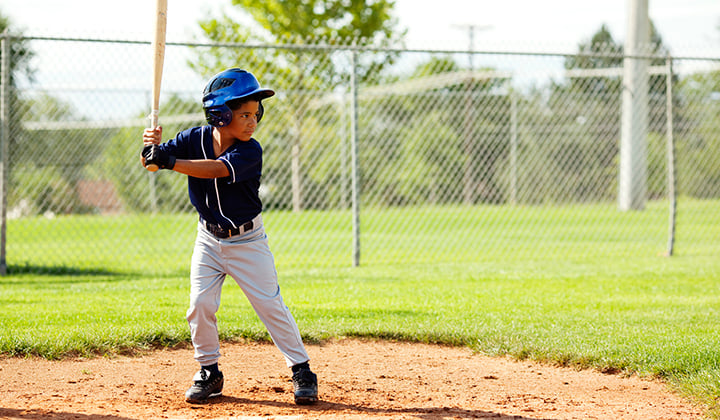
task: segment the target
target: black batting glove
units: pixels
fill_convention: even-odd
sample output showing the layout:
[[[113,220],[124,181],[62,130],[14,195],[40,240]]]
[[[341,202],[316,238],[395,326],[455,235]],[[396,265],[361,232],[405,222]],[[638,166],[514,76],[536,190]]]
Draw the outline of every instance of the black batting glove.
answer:
[[[175,166],[176,158],[174,155],[170,155],[167,151],[159,147],[158,145],[153,144],[144,146],[142,151],[142,155],[145,159],[145,166],[148,166],[150,164],[155,164],[161,169],[171,169]]]

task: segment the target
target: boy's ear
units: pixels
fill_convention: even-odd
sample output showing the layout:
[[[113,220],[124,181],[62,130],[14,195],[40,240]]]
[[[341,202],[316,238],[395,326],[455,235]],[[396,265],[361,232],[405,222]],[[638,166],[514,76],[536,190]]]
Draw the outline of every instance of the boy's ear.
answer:
[[[259,101],[258,113],[257,118],[257,122],[259,123],[262,118],[264,114],[264,107],[261,101]]]

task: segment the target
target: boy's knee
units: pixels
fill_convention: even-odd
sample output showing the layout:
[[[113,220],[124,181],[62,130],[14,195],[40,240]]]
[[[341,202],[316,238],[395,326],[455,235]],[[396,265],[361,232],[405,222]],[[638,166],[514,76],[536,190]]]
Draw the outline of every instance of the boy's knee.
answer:
[[[214,314],[218,311],[219,307],[219,303],[217,299],[213,296],[204,295],[195,295],[191,296],[190,305],[187,314],[187,318],[190,318],[199,313],[206,314]]]

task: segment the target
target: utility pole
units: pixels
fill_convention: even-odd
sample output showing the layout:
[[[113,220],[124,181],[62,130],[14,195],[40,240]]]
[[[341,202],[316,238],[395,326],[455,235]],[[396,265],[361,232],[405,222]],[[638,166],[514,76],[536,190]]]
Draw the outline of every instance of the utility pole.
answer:
[[[468,31],[469,44],[468,44],[469,68],[471,72],[474,70],[473,58],[474,46],[474,40],[476,31],[491,29],[492,25],[465,24],[464,24],[453,25],[453,26]]]
[[[648,0],[628,0],[628,26],[625,48],[623,82],[619,180],[618,205],[620,210],[642,210],[645,206],[647,186],[647,140],[648,118],[648,60],[638,56],[647,55],[650,36],[650,30],[648,8]]]

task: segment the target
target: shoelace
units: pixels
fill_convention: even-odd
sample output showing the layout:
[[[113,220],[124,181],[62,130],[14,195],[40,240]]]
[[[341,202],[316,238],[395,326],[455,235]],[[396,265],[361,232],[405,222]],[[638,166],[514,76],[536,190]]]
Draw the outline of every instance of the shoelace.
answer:
[[[311,375],[307,375],[299,374],[294,378],[298,387],[311,387],[314,385],[314,381],[312,380]]]

